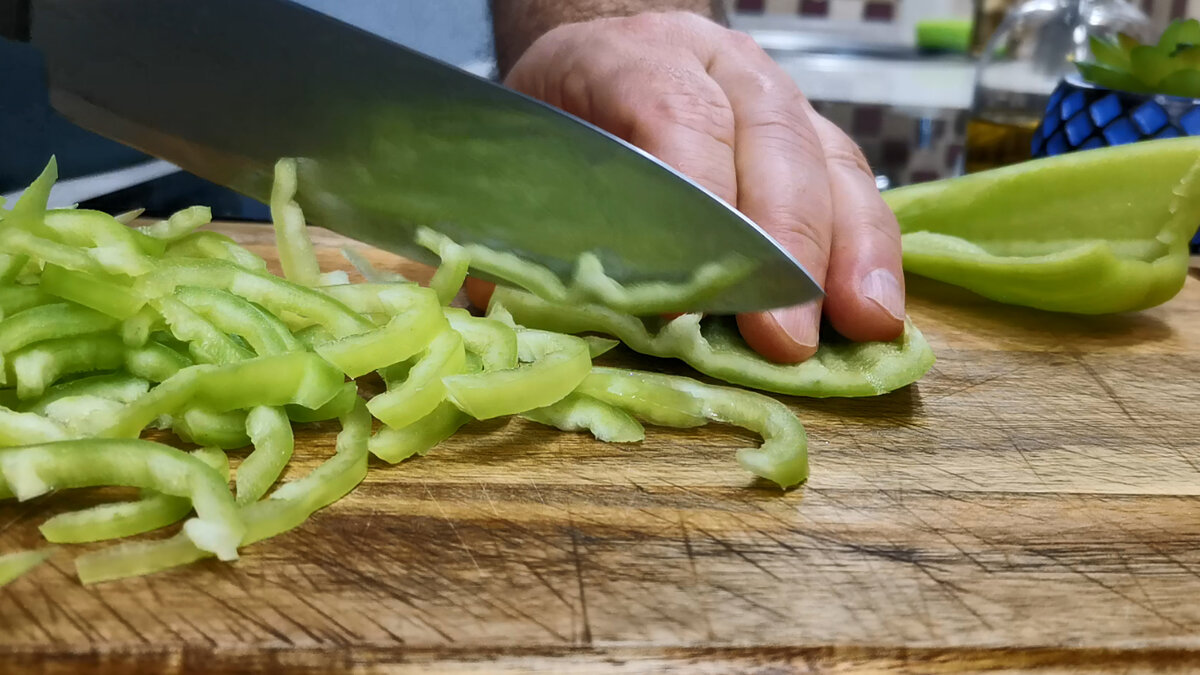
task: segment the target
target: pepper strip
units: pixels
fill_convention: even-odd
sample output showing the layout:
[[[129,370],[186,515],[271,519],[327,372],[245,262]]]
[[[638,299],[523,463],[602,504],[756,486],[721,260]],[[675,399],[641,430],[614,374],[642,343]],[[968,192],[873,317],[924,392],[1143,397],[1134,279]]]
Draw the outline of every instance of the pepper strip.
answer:
[[[451,328],[462,336],[466,350],[479,356],[484,371],[495,371],[516,368],[518,364],[517,331],[494,319],[473,317],[465,309],[447,308],[443,312]]]
[[[697,267],[689,281],[674,284],[665,282],[644,282],[628,288],[605,274],[600,258],[591,253],[584,253],[578,259],[572,284],[568,291],[567,302],[585,302],[603,305],[624,313],[636,315],[649,315],[675,311],[682,307],[696,306],[727,288],[747,278],[756,268],[756,264],[743,256],[731,256],[722,262],[710,262]]]
[[[42,395],[46,388],[64,376],[100,370],[114,370],[125,363],[125,348],[121,340],[116,335],[107,333],[93,333],[38,342],[13,354],[11,360],[19,400],[26,400]]]
[[[54,338],[61,338],[110,330],[117,326],[117,320],[91,309],[71,303],[54,303],[29,308],[0,321],[0,372],[4,368],[6,358],[16,351],[33,344]],[[0,382],[6,383],[2,371],[0,373]]]
[[[127,404],[145,394],[149,388],[149,380],[127,373],[111,373],[81,378],[50,387],[45,394],[27,407],[28,412],[44,414],[48,405],[62,398],[78,396],[93,396]]]
[[[688,378],[601,367],[595,367],[578,391],[607,403],[621,407],[636,416],[655,424],[670,424],[670,420],[662,416],[661,401],[671,400],[673,406],[684,397],[691,402],[676,409],[678,413],[739,426],[760,434],[764,442],[760,447],[737,450],[737,462],[749,472],[772,481],[786,489],[804,481],[808,474],[806,434],[799,420],[785,405],[770,397],[745,390],[707,385]]]
[[[125,320],[137,314],[145,306],[145,299],[133,292],[129,284],[112,275],[71,270],[48,263],[43,268],[39,286],[47,293],[92,309],[119,320]]]
[[[188,343],[191,356],[196,362],[209,363],[221,365],[243,360],[252,357],[253,353],[240,346],[229,336],[175,297],[169,296],[161,296],[150,301],[151,306],[161,314],[172,334],[181,341]]]
[[[437,296],[427,289],[421,289],[418,299],[412,306],[396,314],[385,326],[366,333],[346,337],[316,346],[315,351],[353,379],[365,374],[410,358],[427,347],[439,333],[447,330],[448,325],[441,313]]]
[[[29,412],[18,412],[5,407],[0,407],[0,446],[7,447],[17,446],[33,443],[42,443],[67,439],[71,436],[63,426],[37,413]],[[0,499],[5,496],[0,493]]]
[[[184,410],[183,414],[172,416],[172,429],[184,440],[197,445],[212,446],[227,450],[241,448],[250,444],[250,438],[246,432],[247,412],[240,410],[217,412],[202,407],[192,406]]]
[[[125,354],[125,368],[134,376],[153,382],[163,382],[183,369],[193,365],[190,358],[167,346],[155,341],[150,341],[140,347],[127,348]]]
[[[105,267],[85,251],[53,240],[37,236],[25,230],[19,229],[2,229],[0,233],[0,251],[16,258],[23,257],[54,264],[73,270],[95,273],[105,272]],[[124,265],[119,263],[113,271],[121,272]],[[18,275],[24,267],[17,270]]]
[[[417,233],[417,244],[426,245],[440,258],[440,263],[429,283],[429,287],[435,291],[441,304],[449,305],[461,288],[469,271],[471,260],[470,256],[465,248],[445,237],[430,237],[428,231],[422,230]]]
[[[440,256],[443,263],[431,283],[440,282],[439,293],[445,305],[456,294],[468,267],[473,267],[543,298],[554,301],[597,303],[628,314],[647,315],[675,311],[682,307],[698,304],[748,277],[758,267],[753,261],[740,255],[732,255],[723,261],[706,263],[695,270],[689,280],[680,283],[644,282],[628,288],[606,275],[599,257],[592,253],[582,253],[577,261],[570,286],[565,286],[554,272],[545,267],[506,252],[495,251],[476,244],[461,246],[445,236],[422,227],[417,232],[415,242]],[[444,267],[443,280],[438,278]]]
[[[189,498],[198,516],[184,523],[184,533],[198,549],[214,553],[222,560],[237,559],[237,548],[246,530],[232,496],[218,473],[198,459],[168,446],[152,442],[128,439],[115,440],[85,439],[0,449],[0,471],[12,492],[19,500],[24,501],[56,489],[102,486],[124,486],[151,489],[164,494]]]
[[[9,212],[0,211],[0,217],[5,223],[4,229],[29,228],[44,228],[43,221],[51,188],[57,179],[57,167],[56,158],[52,156],[47,165],[39,175],[22,194]],[[5,252],[0,255],[0,282],[7,284],[12,283],[20,274],[29,260],[28,256],[20,252]]]
[[[413,423],[398,429],[384,426],[370,438],[369,447],[370,452],[385,462],[395,464],[414,455],[424,455],[434,447],[451,436],[472,418],[449,401],[443,401],[430,413]]]
[[[220,289],[186,286],[180,286],[175,291],[175,298],[224,333],[238,335],[245,339],[259,356],[270,355],[300,349],[301,345],[279,319],[242,298]]]
[[[637,352],[657,357],[681,359],[700,372],[734,384],[785,394],[812,397],[850,397],[879,395],[915,382],[932,366],[935,357],[920,331],[909,321],[902,336],[893,342],[852,343],[823,340],[816,354],[805,362],[791,365],[771,363],[751,351],[728,321],[713,316],[701,323],[701,316],[694,314],[681,315],[653,334],[641,319],[596,305],[570,305],[546,302],[526,293],[498,287],[491,304],[498,303],[524,325],[565,333],[600,332],[612,335]]]
[[[82,248],[108,271],[134,276],[144,273],[153,267],[153,260],[147,255],[139,239],[145,239],[140,234],[118,222],[114,217],[102,212],[83,209],[57,209],[47,211],[44,221],[46,228],[53,233],[60,242]],[[161,254],[163,247],[160,241],[154,253]]]
[[[401,428],[413,423],[431,413],[446,398],[447,388],[443,383],[447,375],[461,372],[465,366],[465,357],[462,337],[452,330],[447,329],[432,340],[424,354],[412,368],[404,382],[371,399],[367,406],[372,414],[391,428]]]
[[[299,526],[315,511],[336,501],[353,489],[365,476],[367,469],[367,446],[372,420],[360,398],[353,409],[342,418],[343,428],[337,438],[335,455],[302,479],[283,485],[268,498],[245,506],[241,512],[247,528],[241,544],[248,545],[277,535]],[[80,556],[75,561],[78,575],[84,584],[153,573],[202,559],[209,556],[182,535],[151,542],[128,542]]]
[[[294,200],[297,190],[297,168],[295,159],[286,158],[278,160],[274,168],[274,178],[269,203],[276,239],[276,246],[285,279],[309,287],[319,285],[320,270],[312,244],[308,234],[303,213],[300,207]]]
[[[462,410],[476,419],[488,419],[500,416],[516,414],[550,405],[566,397],[588,375],[591,365],[587,344],[579,338],[532,330],[524,330],[517,333],[518,348],[526,362],[513,369],[464,375],[454,375],[442,378],[448,397]]]
[[[294,404],[317,409],[340,393],[344,380],[342,373],[315,354],[307,352],[294,352],[286,354],[253,358],[223,366],[197,365],[183,369],[125,408],[108,427],[99,433],[105,437],[135,437],[158,416],[174,413],[188,405],[205,407],[218,412],[249,408],[260,405],[275,406]]]
[[[635,418],[621,408],[580,393],[572,393],[563,399],[549,406],[528,411],[521,414],[523,418],[564,431],[589,431],[599,440],[606,442],[621,443],[638,442],[644,440],[645,430]]]
[[[151,307],[144,306],[137,312],[123,321],[121,327],[122,338],[126,345],[132,347],[139,347],[146,344],[152,331],[165,328],[165,323],[159,313]]]
[[[390,316],[420,300],[423,293],[430,291],[410,282],[384,283],[380,282],[329,286],[319,290],[337,300],[354,311],[363,314],[382,314]]]
[[[128,226],[143,213],[145,209],[137,209],[113,216],[100,211],[72,208],[47,211],[45,223],[48,228],[55,231],[64,242],[81,246],[96,245],[103,246],[107,245],[127,248],[132,247],[132,251],[155,257],[162,256],[167,245],[164,241],[150,237]]]
[[[166,249],[164,258],[200,258],[225,260],[241,268],[254,272],[265,273],[267,269],[265,260],[238,244],[229,236],[217,232],[205,230],[191,233],[171,243]]]
[[[323,405],[315,409],[306,408],[302,406],[294,405],[285,406],[285,410],[291,421],[301,423],[319,422],[344,416],[351,410],[358,397],[358,388],[356,382],[347,382],[335,397]]]
[[[471,267],[545,298],[564,301],[567,297],[567,290],[558,276],[545,267],[534,264],[506,251],[498,251],[474,244],[462,245],[465,255],[470,261]],[[427,228],[418,228],[415,237],[416,243],[435,253],[450,244],[456,244],[450,238]]]
[[[0,587],[4,586],[30,571],[46,560],[53,551],[52,548],[38,550],[20,551],[0,555]]]
[[[261,498],[281,475],[294,450],[294,439],[290,420],[282,408],[259,406],[252,409],[245,419],[245,430],[254,448],[238,468],[236,480],[236,501],[242,505],[254,502]]]
[[[368,331],[375,327],[372,323],[340,302],[321,291],[300,286],[270,275],[250,272],[224,260],[201,260],[181,258],[161,261],[158,269],[138,279],[134,288],[148,297],[153,297],[172,293],[179,286],[193,286],[223,289],[261,306],[280,317],[289,312],[312,320],[324,326],[338,338]]]
[[[197,228],[211,222],[211,208],[203,206],[192,206],[176,212],[167,219],[139,229],[140,233],[150,237],[168,242],[176,241],[190,234]]]
[[[62,397],[46,405],[45,414],[48,418],[60,424],[67,429],[70,438],[87,438],[95,435],[95,432],[108,424],[114,414],[120,411],[122,404],[114,400],[86,394]]]
[[[103,504],[85,509],[59,514],[47,520],[38,527],[45,540],[55,543],[85,543],[133,536],[165,527],[186,517],[192,509],[192,503],[186,498],[146,491],[140,500]],[[223,451],[212,447],[197,449],[190,454],[218,472],[222,479],[227,481],[230,473],[228,459]]]
[[[6,318],[27,309],[38,306],[57,302],[56,298],[40,289],[40,285],[21,285],[10,284],[0,286],[0,319]]]
[[[368,283],[393,283],[398,282],[405,283],[409,281],[401,274],[388,270],[381,270],[375,267],[366,256],[357,250],[349,247],[344,247],[339,250],[343,256]]]

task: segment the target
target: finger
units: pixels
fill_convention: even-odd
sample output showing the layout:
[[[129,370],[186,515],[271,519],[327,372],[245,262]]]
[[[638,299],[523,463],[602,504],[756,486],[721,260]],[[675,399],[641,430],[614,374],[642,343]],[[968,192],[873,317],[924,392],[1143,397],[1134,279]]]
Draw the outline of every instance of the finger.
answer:
[[[899,227],[896,218],[879,193],[869,167],[858,146],[832,123],[814,113],[811,118],[822,142],[827,163],[833,200],[833,236],[826,282],[825,315],[840,334],[854,341],[892,340],[901,334],[904,327],[905,295]]]
[[[768,232],[803,265],[817,282],[823,285],[832,241],[832,204],[825,159],[819,137],[809,118],[807,103],[791,78],[747,36],[727,30],[725,45],[732,42],[734,48],[713,49],[707,70],[726,93],[733,107],[736,131],[735,138],[739,209]],[[818,344],[821,308],[819,302],[738,317],[738,325],[750,346],[769,359],[784,362],[800,362],[815,353]]]

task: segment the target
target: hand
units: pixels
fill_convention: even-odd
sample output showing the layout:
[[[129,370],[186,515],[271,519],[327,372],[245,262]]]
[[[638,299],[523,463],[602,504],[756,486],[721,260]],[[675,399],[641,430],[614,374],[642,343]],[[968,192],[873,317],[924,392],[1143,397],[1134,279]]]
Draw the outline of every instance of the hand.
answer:
[[[790,77],[749,37],[691,13],[645,14],[624,18],[611,18],[559,26],[542,36],[520,57],[505,81],[508,86],[575,114],[650,152],[738,208],[789,250],[826,290],[825,315],[839,333],[855,341],[892,340],[903,331],[904,292],[898,223],[878,192],[871,172],[856,143],[814,111]],[[818,348],[821,304],[812,304],[737,316],[740,331],[751,347],[770,360],[794,363],[809,358]],[[469,286],[473,301],[481,298],[480,285]]]

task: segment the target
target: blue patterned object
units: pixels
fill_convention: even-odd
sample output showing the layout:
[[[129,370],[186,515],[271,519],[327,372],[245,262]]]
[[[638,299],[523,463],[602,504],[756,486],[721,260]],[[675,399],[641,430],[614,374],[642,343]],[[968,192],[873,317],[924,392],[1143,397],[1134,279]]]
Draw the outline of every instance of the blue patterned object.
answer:
[[[1031,154],[1035,158],[1153,139],[1200,135],[1200,100],[1161,95],[1141,94],[1112,90],[1094,85],[1072,75],[1064,79],[1050,96],[1041,122],[1033,135]],[[1200,252],[1200,231],[1191,243],[1192,252]]]

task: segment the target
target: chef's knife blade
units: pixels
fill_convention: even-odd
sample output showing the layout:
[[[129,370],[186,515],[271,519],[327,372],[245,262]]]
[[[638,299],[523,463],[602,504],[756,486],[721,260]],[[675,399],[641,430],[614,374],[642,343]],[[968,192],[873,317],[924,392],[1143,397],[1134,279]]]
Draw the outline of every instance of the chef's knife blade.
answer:
[[[268,198],[273,164],[280,157],[299,157],[301,203],[310,222],[392,251],[432,262],[430,255],[413,243],[412,232],[424,224],[462,242],[504,249],[548,266],[566,280],[581,252],[597,252],[609,274],[623,283],[685,280],[697,266],[739,254],[759,264],[757,273],[688,310],[718,312],[750,311],[807,302],[820,296],[820,287],[779,245],[738,212],[644,152],[558,110],[286,0],[32,0],[32,42],[46,54],[53,106],[77,123],[262,201]]]

